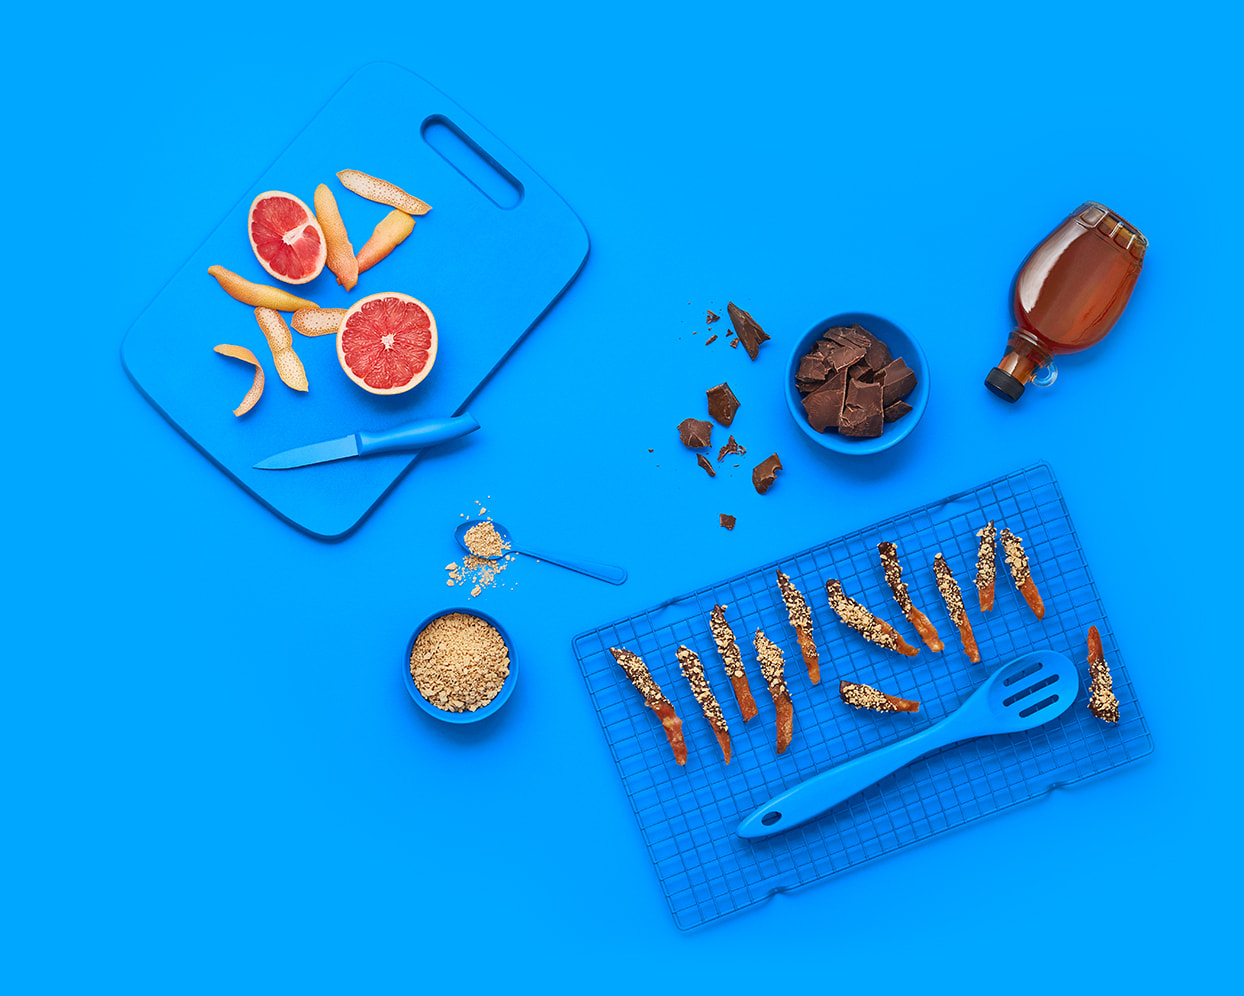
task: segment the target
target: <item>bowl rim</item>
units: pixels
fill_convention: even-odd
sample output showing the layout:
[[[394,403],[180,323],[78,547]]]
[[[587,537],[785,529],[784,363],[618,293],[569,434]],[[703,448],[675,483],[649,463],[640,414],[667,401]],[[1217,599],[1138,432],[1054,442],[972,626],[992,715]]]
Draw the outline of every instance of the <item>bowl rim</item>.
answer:
[[[478,722],[496,713],[508,700],[512,693],[516,680],[516,674],[513,645],[505,629],[495,618],[478,609],[455,606],[436,611],[423,620],[414,630],[406,645],[406,651],[403,661],[403,684],[416,705],[429,715],[443,722],[460,725]],[[415,684],[410,668],[410,658],[416,638],[435,619],[455,613],[473,616],[491,625],[501,636],[509,652],[510,660],[509,672],[499,693],[486,705],[474,711],[456,712],[441,709],[425,698]]]
[[[919,341],[899,323],[875,313],[862,311],[845,311],[833,315],[817,323],[794,344],[784,370],[784,393],[788,411],[803,434],[824,449],[847,455],[865,455],[881,452],[898,444],[912,432],[923,416],[929,397],[929,367],[926,355]],[[887,337],[869,327],[869,321],[895,330],[910,344],[919,368],[916,390],[906,399],[912,406],[912,411],[893,429],[887,428],[880,437],[868,438],[848,437],[836,432],[818,432],[808,423],[802,400],[795,385],[795,374],[799,361],[815,340],[832,327],[857,323],[885,342]],[[909,352],[904,350],[899,354],[906,360]]]

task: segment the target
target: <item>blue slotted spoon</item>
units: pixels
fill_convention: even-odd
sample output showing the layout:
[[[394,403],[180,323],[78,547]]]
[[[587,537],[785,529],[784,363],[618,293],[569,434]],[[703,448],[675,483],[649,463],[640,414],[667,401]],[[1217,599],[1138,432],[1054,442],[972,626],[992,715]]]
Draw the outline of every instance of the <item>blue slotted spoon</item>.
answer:
[[[1035,728],[1060,716],[1075,700],[1081,685],[1075,664],[1063,654],[1045,648],[1024,655],[995,671],[959,708],[934,725],[887,746],[820,773],[769,800],[742,821],[737,832],[743,838],[763,838],[779,833],[818,817],[837,804],[933,750],[955,742],[981,736],[1019,732]]]

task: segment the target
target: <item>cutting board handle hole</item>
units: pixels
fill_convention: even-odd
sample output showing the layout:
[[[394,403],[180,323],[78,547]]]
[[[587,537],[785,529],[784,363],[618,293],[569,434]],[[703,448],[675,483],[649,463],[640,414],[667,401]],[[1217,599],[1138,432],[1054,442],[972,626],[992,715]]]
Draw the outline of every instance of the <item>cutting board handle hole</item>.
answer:
[[[523,185],[486,151],[444,115],[430,115],[422,122],[421,133],[426,143],[451,165],[466,179],[499,208],[507,210],[517,207],[523,196]]]

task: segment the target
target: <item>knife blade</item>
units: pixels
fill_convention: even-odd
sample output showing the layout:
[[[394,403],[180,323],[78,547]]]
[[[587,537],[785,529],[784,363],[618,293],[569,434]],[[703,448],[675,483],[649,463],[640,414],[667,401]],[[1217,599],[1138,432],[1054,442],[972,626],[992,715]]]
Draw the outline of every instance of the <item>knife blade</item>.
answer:
[[[360,431],[341,438],[314,443],[277,453],[255,464],[254,469],[275,470],[288,470],[328,462],[386,452],[412,452],[463,436],[479,428],[478,422],[468,413],[446,419],[423,419],[405,423],[381,432]]]

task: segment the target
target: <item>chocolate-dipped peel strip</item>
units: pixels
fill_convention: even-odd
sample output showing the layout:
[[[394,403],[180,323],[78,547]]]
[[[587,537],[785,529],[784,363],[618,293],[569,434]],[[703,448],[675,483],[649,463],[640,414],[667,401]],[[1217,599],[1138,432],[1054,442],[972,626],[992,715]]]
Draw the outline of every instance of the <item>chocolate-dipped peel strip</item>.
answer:
[[[680,668],[717,739],[723,752],[725,763],[729,764],[731,756],[731,743],[727,724],[722,709],[709,684],[702,664],[698,655],[685,646],[681,646],[675,651]]]
[[[750,688],[740,651],[733,633],[725,618],[723,605],[715,605],[710,614],[710,630],[720,655],[745,723],[756,715],[758,710]]]
[[[1020,538],[1012,533],[1008,528],[1002,528],[999,538],[1002,544],[1005,559],[1016,587],[1020,592],[1028,605],[1038,619],[1043,619],[1045,611],[1042,598],[1032,578],[1028,558]]]
[[[754,639],[754,644],[762,673],[768,686],[775,705],[777,715],[776,730],[776,753],[783,753],[791,742],[793,735],[793,706],[784,677],[784,657],[779,647],[766,637],[762,630],[757,629]]]
[[[664,695],[641,657],[626,649],[610,648],[611,652],[631,682],[643,696],[645,704],[655,712],[660,720],[675,757],[676,763],[685,765],[687,757],[687,748],[682,734],[681,723],[675,712],[672,704]]]
[[[934,571],[938,589],[946,605],[950,618],[958,628],[965,653],[973,663],[978,663],[981,659],[964,604],[961,591],[944,556],[939,552],[934,557]]]
[[[825,585],[828,603],[843,623],[854,629],[866,639],[882,647],[907,656],[918,655],[918,650],[908,645],[892,626],[879,618],[866,608],[846,595],[839,580],[830,578]]]
[[[796,634],[798,642],[811,682],[815,684],[820,681],[819,662],[819,654],[814,640],[812,619],[810,610],[803,595],[780,569],[776,573],[778,586],[787,610],[789,621]]]
[[[1112,689],[1112,677],[1108,666],[1104,658],[1100,636],[1096,626],[1090,626],[1087,639],[1088,647],[1088,659],[1091,682],[1088,710],[1096,717],[1110,723],[1119,723],[1119,707],[1118,700]]]
[[[978,591],[980,608],[982,612],[990,611],[993,606],[995,590],[996,566],[996,531],[993,519],[989,523],[976,533],[980,541],[978,551],[975,584]]]
[[[928,648],[933,652],[939,652],[945,647],[936,629],[923,612],[915,607],[909,595],[906,583],[902,579],[902,569],[898,559],[896,544],[892,542],[880,542],[877,547],[885,578],[893,593],[896,601],[906,618],[914,627]]]
[[[884,693],[868,685],[841,680],[839,691],[842,701],[856,708],[865,708],[882,712],[918,712],[919,702],[901,698]]]

